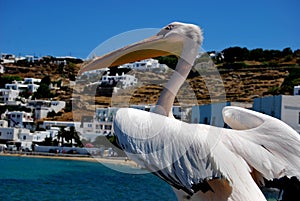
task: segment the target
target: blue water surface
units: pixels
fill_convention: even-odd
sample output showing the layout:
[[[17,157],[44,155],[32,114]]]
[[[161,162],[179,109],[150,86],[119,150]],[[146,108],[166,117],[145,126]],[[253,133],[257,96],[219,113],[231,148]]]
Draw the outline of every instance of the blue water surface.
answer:
[[[115,200],[120,201],[124,200],[129,201],[152,201],[161,200],[172,201],[176,200],[176,196],[170,187],[163,181],[151,174],[128,174],[113,170],[99,163],[56,159],[20,157],[0,156],[0,200],[18,200],[27,201],[58,200],[62,201],[91,200],[108,201]],[[123,166],[127,169],[132,167]]]

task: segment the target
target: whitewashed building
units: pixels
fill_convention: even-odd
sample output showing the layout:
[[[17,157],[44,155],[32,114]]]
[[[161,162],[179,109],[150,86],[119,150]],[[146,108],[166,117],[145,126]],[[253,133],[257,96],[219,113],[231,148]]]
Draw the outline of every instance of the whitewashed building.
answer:
[[[0,103],[8,104],[13,103],[14,103],[19,96],[19,92],[18,90],[10,89],[0,89]]]
[[[272,116],[283,121],[289,125],[299,133],[300,133],[300,96],[279,95],[277,96],[270,96],[259,98],[254,99],[253,110]]]
[[[20,92],[24,91],[28,89],[28,85],[24,84],[23,81],[12,81],[14,82],[5,84],[5,89],[19,90]]]
[[[8,127],[8,125],[7,121],[3,120],[1,120],[0,123],[0,143],[5,144],[9,144],[13,145],[17,144],[18,146],[17,148],[15,145],[15,148],[26,150],[31,150],[31,148],[33,137],[32,133],[27,129],[22,128]],[[8,146],[11,147],[13,146]]]
[[[13,83],[11,83],[5,84],[5,89],[9,89],[18,90],[21,92],[23,92],[27,90],[32,93],[36,92],[39,87],[39,85],[37,84],[24,84],[24,82],[22,81],[13,81]]]
[[[14,141],[18,140],[18,129],[11,127],[0,127],[0,140],[1,142],[8,141]]]
[[[160,64],[158,60],[150,58],[150,59],[143,60],[131,63],[124,64],[118,67],[121,68],[128,68],[138,70],[144,71],[147,70],[166,70],[167,68],[168,67],[164,64]]]
[[[294,90],[293,95],[300,95],[300,86],[294,86]]]
[[[1,64],[4,64],[15,63],[16,59],[16,56],[13,54],[1,53]]]
[[[35,78],[24,78],[24,82],[22,83],[27,84],[35,84],[39,85],[41,81],[41,79]]]
[[[101,80],[101,84],[108,85],[116,85],[114,84],[118,83],[118,87],[125,89],[126,88],[131,86],[135,86],[137,84],[138,80],[135,76],[136,75],[130,75],[122,73],[121,75],[115,74],[117,75],[110,75],[109,73],[106,75],[102,76]]]
[[[52,128],[49,129],[45,131],[35,131],[32,136],[32,141],[36,143],[41,142],[42,142],[46,139],[44,138],[48,138],[50,137],[54,139],[57,139],[57,134],[58,136],[59,129],[50,129]]]
[[[28,113],[23,111],[7,111],[5,115],[8,120],[9,124],[10,127],[14,127],[25,128],[32,129],[33,124],[34,122],[32,117],[32,113]]]
[[[35,113],[34,114],[34,119],[42,119],[46,117],[47,117],[48,113],[53,111],[56,113],[57,113],[63,109],[64,109],[66,104],[65,101],[59,101],[41,100],[30,100],[29,102],[28,100],[27,107],[34,109]]]
[[[0,74],[3,74],[5,71],[5,67],[4,66],[0,64]]]
[[[43,124],[42,122],[41,127],[48,130],[52,128],[50,127],[72,127],[72,126],[76,128],[80,128],[81,122],[67,121],[43,121]]]

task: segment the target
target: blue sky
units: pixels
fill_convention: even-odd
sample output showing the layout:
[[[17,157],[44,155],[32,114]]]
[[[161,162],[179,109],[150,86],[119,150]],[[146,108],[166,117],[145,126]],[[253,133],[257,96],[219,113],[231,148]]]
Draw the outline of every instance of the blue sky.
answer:
[[[300,48],[300,28],[299,24],[300,14],[300,4],[298,0],[280,0],[224,1],[209,1],[191,0],[179,1],[175,0],[171,1],[155,0],[147,1],[137,0],[128,1],[104,0],[78,0],[74,1],[64,0],[0,0],[0,17],[1,21],[0,36],[0,52],[12,53],[18,55],[33,54],[37,56],[49,55],[58,56],[70,55],[85,58],[99,44],[116,35],[130,30],[146,28],[160,28],[173,21],[179,21],[193,23],[201,26],[204,32],[204,40],[203,47],[206,51],[215,50],[222,50],[231,46],[241,46],[249,49],[258,48],[281,50],[286,47],[290,47],[294,50]]]

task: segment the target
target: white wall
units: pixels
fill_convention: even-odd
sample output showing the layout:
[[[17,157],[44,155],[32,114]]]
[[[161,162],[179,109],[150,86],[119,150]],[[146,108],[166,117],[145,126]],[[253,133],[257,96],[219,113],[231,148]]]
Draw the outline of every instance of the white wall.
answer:
[[[281,120],[288,124],[289,125],[299,133],[300,133],[300,96],[284,96],[283,95],[282,100],[281,111],[282,109],[281,116]]]

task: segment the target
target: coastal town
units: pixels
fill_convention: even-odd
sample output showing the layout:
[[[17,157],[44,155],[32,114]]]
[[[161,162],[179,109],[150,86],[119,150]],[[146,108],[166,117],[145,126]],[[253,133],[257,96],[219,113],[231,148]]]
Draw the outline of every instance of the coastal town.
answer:
[[[59,99],[54,95],[51,97],[42,95],[43,93],[64,94],[78,82],[87,89],[94,88],[97,95],[105,97],[115,94],[124,89],[131,89],[143,81],[134,73],[127,73],[131,71],[138,73],[152,71],[158,74],[162,74],[168,71],[168,65],[160,63],[157,59],[149,59],[118,66],[117,70],[103,69],[86,72],[79,76],[69,73],[65,84],[63,80],[54,81],[53,77],[45,76],[30,77],[14,80],[12,74],[21,71],[27,72],[26,68],[33,68],[38,65],[48,65],[57,67],[62,73],[66,73],[65,67],[75,65],[79,66],[85,61],[74,57],[38,57],[30,55],[18,57],[12,54],[1,54],[0,74],[3,79],[8,73],[10,77],[0,89],[1,114],[0,127],[0,152],[13,153],[42,153],[80,155],[85,156],[92,154],[101,157],[110,157],[125,156],[108,140],[114,138],[113,121],[119,108],[112,105],[96,107],[87,115],[82,115],[79,119],[70,121],[54,119],[61,114],[71,111],[70,107],[78,107],[76,96],[68,96],[65,100]],[[293,93],[289,95],[281,94],[253,97],[253,101],[226,101],[195,105],[189,105],[189,107],[183,107],[179,104],[173,106],[172,112],[175,118],[191,123],[207,124],[220,127],[227,127],[222,117],[222,109],[226,106],[239,106],[270,115],[283,121],[300,133],[300,86],[296,85],[293,88]],[[151,112],[155,106],[154,103],[129,104],[128,107]],[[224,59],[224,54],[216,52],[209,52],[208,57],[216,62]]]

